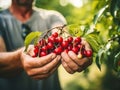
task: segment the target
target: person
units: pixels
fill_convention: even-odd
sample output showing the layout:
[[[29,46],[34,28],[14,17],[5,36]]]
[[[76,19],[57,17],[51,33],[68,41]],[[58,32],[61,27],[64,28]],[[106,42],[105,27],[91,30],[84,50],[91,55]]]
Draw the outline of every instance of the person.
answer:
[[[76,55],[76,54],[71,51],[67,53],[63,52],[61,55],[57,55],[53,53],[50,54],[43,57],[37,58],[39,57],[34,58],[29,54],[29,50],[33,50],[32,46],[28,48],[28,52],[26,54],[24,51],[24,40],[27,34],[31,32],[32,31],[43,31],[49,29],[58,25],[63,25],[67,23],[65,19],[59,12],[51,10],[40,9],[38,10],[33,9],[33,0],[12,0],[12,4],[11,5],[8,9],[1,11],[0,12],[0,90],[61,90],[61,89],[58,76],[58,70],[57,72],[58,66],[62,64],[65,69],[68,73],[72,74],[76,72],[80,72],[90,65],[92,60],[89,60],[89,58],[83,58],[79,60]],[[88,48],[90,49],[89,46],[88,44]]]

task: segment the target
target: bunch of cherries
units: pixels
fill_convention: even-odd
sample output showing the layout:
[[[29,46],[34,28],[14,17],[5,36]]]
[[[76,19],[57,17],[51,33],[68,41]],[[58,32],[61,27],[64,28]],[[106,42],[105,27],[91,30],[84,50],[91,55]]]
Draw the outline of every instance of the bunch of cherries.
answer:
[[[47,32],[39,41],[35,46],[34,44],[34,56],[32,57],[38,57],[36,56],[40,57],[45,56],[51,53],[55,53],[55,54],[59,55],[63,52],[69,53],[68,52],[68,51],[72,51],[79,56],[78,57],[78,58],[87,57],[91,57],[92,55],[92,51],[90,50],[86,50],[85,47],[81,42],[82,41],[81,37],[74,37],[70,36],[70,35],[64,38],[63,38],[62,34],[63,34],[63,32],[61,33],[55,32],[48,36]]]

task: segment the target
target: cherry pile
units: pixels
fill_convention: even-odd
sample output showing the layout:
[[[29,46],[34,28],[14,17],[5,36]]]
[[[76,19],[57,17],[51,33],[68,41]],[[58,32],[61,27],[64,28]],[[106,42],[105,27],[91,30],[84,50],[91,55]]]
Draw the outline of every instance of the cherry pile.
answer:
[[[86,57],[91,57],[92,55],[92,51],[90,50],[86,50],[85,47],[81,42],[82,41],[81,37],[75,37],[69,36],[65,38],[63,38],[61,34],[57,32],[54,32],[54,33],[46,37],[41,38],[37,44],[35,45],[34,46],[34,56],[32,57],[38,57],[36,56],[40,57],[45,56],[51,53],[55,53],[55,54],[59,55],[63,52],[69,53],[68,52],[68,51],[72,51],[77,54],[79,58]]]

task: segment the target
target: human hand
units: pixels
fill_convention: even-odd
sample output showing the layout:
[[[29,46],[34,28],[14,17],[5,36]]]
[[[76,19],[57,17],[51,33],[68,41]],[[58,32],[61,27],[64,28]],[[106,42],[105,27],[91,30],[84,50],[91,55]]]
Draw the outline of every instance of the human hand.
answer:
[[[61,56],[59,55],[57,55],[53,53],[50,54],[42,57],[34,57],[34,58],[31,56],[29,55],[32,55],[31,49],[32,51],[33,49],[31,46],[30,49],[28,49],[27,55],[24,51],[21,55],[21,58],[23,67],[26,72],[28,75],[29,76],[34,79],[38,80],[39,79],[43,79],[48,77],[57,69],[60,64],[60,62]]]
[[[80,72],[84,70],[90,65],[92,64],[92,57],[88,57],[78,58],[78,54],[77,56],[73,51],[69,51],[68,53],[64,52],[61,53],[62,59],[61,58],[62,64],[62,65],[68,73],[72,74],[76,72]],[[81,45],[84,45],[86,50],[93,50],[89,47],[91,46],[83,39],[81,43],[83,44]]]

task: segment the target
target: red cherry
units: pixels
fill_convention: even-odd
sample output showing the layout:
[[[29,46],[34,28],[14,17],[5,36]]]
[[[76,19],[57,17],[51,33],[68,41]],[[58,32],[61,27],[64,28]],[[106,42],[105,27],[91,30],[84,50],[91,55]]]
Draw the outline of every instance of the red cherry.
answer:
[[[34,48],[34,49],[34,53],[37,54],[39,50],[40,49]]]
[[[87,57],[91,57],[92,55],[92,50],[84,50],[84,55]]]
[[[58,54],[57,55],[61,54],[62,50],[63,51],[61,47],[56,48],[54,49],[54,53]]]
[[[68,37],[68,42],[71,43],[72,43],[73,39],[73,37]]]
[[[47,48],[49,49],[53,49],[54,47],[53,43],[49,42],[48,41]]]
[[[41,46],[46,44],[46,40],[44,39],[43,39],[39,41],[39,45]]]
[[[74,40],[75,43],[81,43],[81,37],[76,37]]]
[[[79,50],[79,48],[78,47],[74,47],[73,46],[72,51],[77,54]]]
[[[72,50],[73,46],[72,44],[69,44],[67,48],[69,49],[67,50]]]
[[[63,41],[61,44],[61,45],[63,48],[67,48],[68,46],[68,42],[67,41]]]
[[[47,51],[48,47],[47,49],[47,46],[44,46],[40,49],[43,51]]]
[[[34,53],[37,54],[38,54],[39,48],[38,46],[34,46]]]
[[[60,43],[64,42],[63,41],[63,38],[61,37],[57,37],[55,40],[55,42]]]
[[[58,38],[58,34],[59,33],[55,32],[51,35],[56,38],[57,36]]]
[[[47,53],[43,51],[41,52],[40,53],[40,57],[48,55],[47,54]]]
[[[54,43],[55,41],[55,37],[51,36],[49,37],[48,38],[48,42],[50,42]]]

